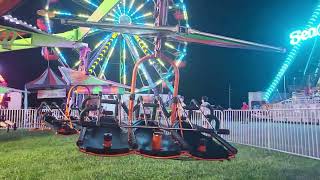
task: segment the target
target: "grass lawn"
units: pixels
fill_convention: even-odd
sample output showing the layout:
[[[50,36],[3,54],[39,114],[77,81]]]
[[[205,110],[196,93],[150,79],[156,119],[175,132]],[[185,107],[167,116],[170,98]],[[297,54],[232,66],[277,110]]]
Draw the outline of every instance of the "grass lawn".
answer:
[[[7,133],[4,131],[0,131],[0,179],[301,179],[305,180],[316,179],[320,179],[320,161],[313,160],[249,147],[242,146],[238,146],[239,152],[238,156],[232,161],[217,162],[177,160],[156,160],[134,155],[124,157],[108,158],[89,156],[79,152],[75,144],[77,136],[64,137],[48,132],[30,132],[20,131]]]

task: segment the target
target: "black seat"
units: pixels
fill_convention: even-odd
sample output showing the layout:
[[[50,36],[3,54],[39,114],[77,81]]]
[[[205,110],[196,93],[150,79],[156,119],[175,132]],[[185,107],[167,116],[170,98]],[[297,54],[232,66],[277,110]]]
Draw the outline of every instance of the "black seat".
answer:
[[[68,120],[57,120],[51,113],[47,113],[45,114],[44,115],[44,119],[43,117],[45,124],[46,122],[46,126],[50,127],[55,130],[58,134],[65,135],[71,135],[76,134],[79,132],[73,128],[71,128]]]
[[[191,156],[197,159],[210,160],[223,160],[232,158],[238,152],[235,148],[220,137],[212,130],[208,130],[204,129],[201,132],[200,126],[198,131],[182,130],[182,134],[180,130],[176,131],[182,136],[185,141],[189,146],[189,150],[188,150]],[[191,125],[190,124],[186,122],[182,122],[182,128],[187,129],[192,129]],[[174,126],[176,127],[180,127],[179,123],[178,123]],[[193,128],[197,128],[195,124]]]
[[[81,151],[84,152],[102,156],[119,156],[124,155],[129,153],[130,151],[128,140],[128,134],[121,129],[113,118],[105,118],[101,117],[100,125],[97,125],[96,122],[91,122],[90,126],[83,127],[81,131],[80,136],[77,142],[77,144]],[[109,146],[106,146],[105,138],[107,134],[110,138]]]
[[[171,135],[167,134],[163,131],[156,128],[155,129],[147,128],[136,128],[134,131],[135,138],[137,146],[137,150],[140,154],[156,158],[175,158],[181,154],[181,148],[180,146],[174,139]],[[134,126],[144,126],[146,125],[145,121],[140,120],[140,121],[135,121]],[[156,123],[153,121],[148,121],[148,126],[156,126]],[[159,144],[157,146],[156,143],[158,143]],[[157,137],[154,136],[159,136]],[[158,142],[157,141],[158,138]]]

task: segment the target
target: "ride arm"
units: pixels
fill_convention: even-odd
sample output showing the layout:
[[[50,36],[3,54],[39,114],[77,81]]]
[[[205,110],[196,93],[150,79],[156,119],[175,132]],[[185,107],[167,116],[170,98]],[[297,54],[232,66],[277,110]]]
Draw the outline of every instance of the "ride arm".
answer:
[[[160,107],[162,111],[165,116],[165,117],[170,118],[171,114],[172,113],[168,112],[161,97],[158,97],[158,102],[159,100]]]
[[[141,37],[157,37],[160,33],[162,37],[166,37],[170,41],[176,41],[192,43],[228,48],[246,49],[251,50],[268,51],[272,52],[285,53],[286,51],[284,48],[276,47],[268,45],[247,41],[229,37],[214,34],[203,32],[190,28],[179,26],[169,26],[153,27],[138,25],[131,25],[115,24],[107,23],[91,22],[76,20],[61,20],[61,23],[64,24],[83,27],[88,27],[100,29],[100,30],[110,32],[117,32],[127,34],[138,35]]]
[[[70,42],[75,43],[74,41],[79,41],[86,36],[90,32],[91,28],[81,27],[68,31],[52,35],[47,34],[44,36],[40,34],[32,33],[31,38],[13,39],[10,43],[10,48],[7,48],[8,44],[2,44],[0,39],[0,48],[0,52],[12,51],[17,50],[27,49],[40,47],[44,46],[47,47],[70,48],[74,48]],[[101,20],[120,0],[104,0],[99,6],[87,20],[91,22],[97,22]],[[2,26],[0,26],[0,29],[13,29],[13,28]],[[86,44],[78,42],[80,43],[81,47]]]
[[[5,34],[5,37],[0,39],[0,52],[3,52],[23,49],[39,47],[43,47],[43,46],[47,47],[68,48],[76,48],[87,47],[87,44],[80,42],[76,42],[65,38],[52,35],[45,33],[33,32],[5,26],[0,25],[0,29],[6,29],[0,33]],[[30,38],[24,38],[21,34],[27,35],[26,34],[30,35]],[[21,39],[16,39],[19,38]]]
[[[199,31],[194,29],[188,28],[180,27],[179,32],[172,36],[170,37],[174,40],[176,40],[190,43],[194,43],[212,46],[228,48],[245,49],[251,50],[266,51],[282,53],[286,53],[286,49],[258,43],[247,41],[229,37],[213,34]]]
[[[125,103],[123,103],[122,101],[121,106],[127,115],[129,114],[129,110]]]

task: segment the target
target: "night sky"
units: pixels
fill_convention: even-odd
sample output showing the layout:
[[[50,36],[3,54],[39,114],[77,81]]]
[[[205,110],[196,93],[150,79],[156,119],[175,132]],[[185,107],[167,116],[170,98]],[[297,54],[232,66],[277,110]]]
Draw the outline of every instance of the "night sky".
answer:
[[[311,15],[314,8],[317,2],[316,0],[270,0],[266,1],[256,0],[186,0],[190,25],[194,28],[199,30],[261,43],[289,48],[289,35],[292,31],[304,26]],[[186,59],[187,65],[181,72],[180,94],[190,98],[193,97],[198,98],[204,95],[208,96],[210,100],[227,107],[228,103],[228,84],[231,84],[232,92],[232,103],[233,107],[240,107],[242,101],[247,101],[247,91],[257,91],[266,89],[279,69],[286,56],[287,55],[283,54],[219,48],[200,45],[189,45]],[[25,83],[34,79],[41,74],[46,67],[46,61],[40,56],[40,49],[18,51],[14,53],[6,53],[0,54],[0,73],[7,79],[9,86],[17,88],[22,88]],[[18,8],[13,14],[19,18],[35,25],[36,10],[40,9],[42,5],[36,3],[40,0],[25,0],[26,2]],[[294,73],[293,69],[288,73]],[[58,64],[53,64],[54,67]]]

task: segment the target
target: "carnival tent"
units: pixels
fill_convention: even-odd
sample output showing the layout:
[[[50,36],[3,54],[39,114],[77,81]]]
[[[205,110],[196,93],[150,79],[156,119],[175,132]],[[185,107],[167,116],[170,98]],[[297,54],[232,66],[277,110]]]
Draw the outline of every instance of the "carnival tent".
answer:
[[[66,88],[66,82],[56,75],[50,67],[48,67],[38,78],[30,82],[25,85],[26,89],[38,89],[36,90],[43,89],[59,89]]]
[[[67,86],[66,82],[59,77],[56,73],[54,73],[52,69],[48,66],[48,67],[39,77],[32,81],[26,84],[25,85],[25,90],[37,90],[38,94],[38,98],[56,98],[65,97],[66,95],[66,90]],[[24,106],[27,108],[28,104],[27,98],[25,98]],[[27,95],[24,96],[27,97]]]

